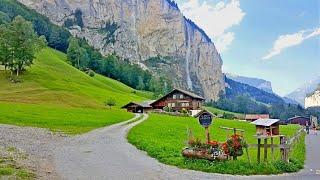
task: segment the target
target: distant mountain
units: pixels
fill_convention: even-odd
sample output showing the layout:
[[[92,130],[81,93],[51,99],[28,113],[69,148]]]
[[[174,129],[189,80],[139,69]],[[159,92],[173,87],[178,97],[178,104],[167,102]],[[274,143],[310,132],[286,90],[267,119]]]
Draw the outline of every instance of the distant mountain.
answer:
[[[285,96],[287,98],[297,101],[300,105],[304,106],[305,103],[305,99],[307,95],[314,92],[317,88],[320,83],[320,76],[315,79],[305,84],[291,93]]]
[[[283,97],[283,99],[285,102],[289,104],[293,104],[300,105],[300,103],[292,99],[285,97]]]
[[[227,77],[225,77],[226,87],[226,94],[227,98],[231,98],[234,97],[238,95],[247,95],[252,99],[258,102],[260,102],[266,104],[282,104],[286,102],[280,97],[279,96],[272,93],[267,92],[258,88],[251,86],[247,84],[236,81],[231,79]]]
[[[236,74],[225,73],[226,77],[235,81],[252,86],[256,88],[260,89],[269,93],[273,93],[271,82],[261,79],[257,78],[247,77],[235,75]]]

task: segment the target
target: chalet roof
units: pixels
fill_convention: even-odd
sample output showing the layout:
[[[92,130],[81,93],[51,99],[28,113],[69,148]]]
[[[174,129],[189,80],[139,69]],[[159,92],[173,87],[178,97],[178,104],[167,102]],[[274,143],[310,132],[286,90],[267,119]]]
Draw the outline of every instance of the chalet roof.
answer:
[[[289,121],[299,118],[310,120],[310,118],[308,117],[299,116],[295,116],[295,117],[290,118],[286,121]]]
[[[272,125],[280,121],[279,119],[259,119],[250,123],[252,124],[259,125],[259,126],[263,126],[267,127]]]
[[[246,120],[255,119],[269,119],[270,118],[269,114],[246,114],[245,117]]]
[[[194,98],[196,99],[205,100],[204,98],[198,95],[188,91],[176,88],[172,90],[172,91],[161,97],[152,103],[151,104],[151,105],[161,100],[171,94],[176,91],[178,91],[184,94]]]
[[[148,101],[139,102],[141,103],[134,102],[130,102],[122,107],[122,108],[126,108],[131,105],[133,104],[144,108],[151,108],[151,105],[149,105],[155,101],[153,100],[146,100]]]
[[[193,116],[194,117],[196,118],[200,116],[201,114],[206,113],[210,114],[212,117],[216,117],[216,115],[215,115],[209,111],[205,110],[200,110],[198,113]]]
[[[184,90],[176,88],[174,90],[169,93],[169,94],[175,91],[179,91],[194,98],[198,99],[205,100],[204,98],[194,93]]]

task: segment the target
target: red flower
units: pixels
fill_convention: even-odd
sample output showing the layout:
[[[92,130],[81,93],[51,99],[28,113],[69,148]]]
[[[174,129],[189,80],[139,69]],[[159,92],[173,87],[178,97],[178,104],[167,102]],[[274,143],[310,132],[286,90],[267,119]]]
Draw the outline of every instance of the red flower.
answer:
[[[218,146],[220,144],[216,141],[210,141],[206,144],[213,146]]]

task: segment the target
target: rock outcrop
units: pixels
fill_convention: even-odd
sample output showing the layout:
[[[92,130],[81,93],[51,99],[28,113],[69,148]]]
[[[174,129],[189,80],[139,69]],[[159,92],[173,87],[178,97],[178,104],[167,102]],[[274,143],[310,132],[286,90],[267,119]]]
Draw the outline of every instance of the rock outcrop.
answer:
[[[54,23],[63,26],[68,19],[77,19],[76,11],[80,12],[83,23],[83,27],[75,26],[69,27],[71,33],[75,36],[84,38],[104,55],[111,53],[115,53],[119,56],[150,70],[146,62],[153,57],[163,57],[169,59],[163,64],[161,71],[172,78],[175,86],[180,88],[192,90],[197,93],[202,94],[205,98],[214,100],[218,99],[219,93],[225,91],[223,75],[221,70],[222,62],[221,58],[214,45],[205,33],[192,22],[186,19],[175,4],[168,0],[19,0],[20,2],[46,16]]]
[[[317,90],[312,94],[306,97],[305,100],[305,108],[314,107],[320,107],[320,88],[317,89],[319,90]]]

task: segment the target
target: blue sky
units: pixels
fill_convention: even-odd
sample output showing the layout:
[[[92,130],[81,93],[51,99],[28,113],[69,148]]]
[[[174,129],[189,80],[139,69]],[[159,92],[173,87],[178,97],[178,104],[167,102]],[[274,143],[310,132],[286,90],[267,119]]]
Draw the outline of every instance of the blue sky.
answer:
[[[262,78],[271,81],[273,86],[274,91],[280,95],[286,95],[302,85],[320,75],[320,8],[320,0],[314,0],[239,0],[176,0],[180,8],[185,15],[194,21],[202,28],[206,31],[216,45],[221,55],[224,62],[223,69],[226,72],[245,76]]]

